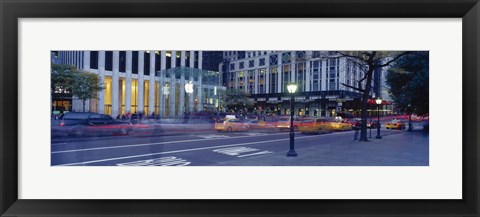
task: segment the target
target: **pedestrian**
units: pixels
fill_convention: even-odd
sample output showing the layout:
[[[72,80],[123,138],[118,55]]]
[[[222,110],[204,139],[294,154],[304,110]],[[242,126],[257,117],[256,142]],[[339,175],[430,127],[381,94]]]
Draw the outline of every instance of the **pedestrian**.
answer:
[[[359,132],[359,127],[357,126],[355,126],[354,129],[355,130],[354,135],[354,141],[358,140]]]

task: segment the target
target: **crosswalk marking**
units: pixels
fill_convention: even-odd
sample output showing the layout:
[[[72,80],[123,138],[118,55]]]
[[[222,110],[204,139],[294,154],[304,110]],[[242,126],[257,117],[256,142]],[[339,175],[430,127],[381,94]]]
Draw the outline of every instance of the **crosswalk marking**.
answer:
[[[244,157],[263,154],[274,153],[271,151],[260,151],[259,149],[247,147],[228,147],[230,148],[225,148],[213,150],[213,152],[224,154],[231,156]],[[242,154],[244,153],[249,153],[247,154]],[[261,152],[256,152],[259,151]],[[253,152],[255,153],[250,153]]]
[[[165,157],[153,159],[136,161],[116,164],[118,165],[116,166],[186,166],[192,163],[184,159],[175,157],[173,156],[168,156],[170,157]]]

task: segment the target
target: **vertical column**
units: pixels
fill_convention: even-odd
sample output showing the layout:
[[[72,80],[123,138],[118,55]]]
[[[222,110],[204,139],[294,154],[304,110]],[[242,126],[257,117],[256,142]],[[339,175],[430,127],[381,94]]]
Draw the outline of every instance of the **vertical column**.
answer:
[[[139,112],[143,112],[144,110],[144,51],[138,51],[138,83],[137,100],[138,98],[137,111]]]
[[[98,72],[101,84],[104,84],[105,76],[105,51],[99,51],[98,54]],[[102,88],[102,90],[99,90],[97,94],[98,100],[97,109],[98,113],[103,114],[104,112],[104,96],[105,92]]]
[[[346,89],[345,86],[341,85],[341,83],[346,83],[346,75],[347,67],[346,58],[339,58],[339,64],[338,68],[340,73],[339,74],[339,88],[337,89],[341,90],[345,90]],[[381,95],[381,91],[382,90],[378,91]],[[377,74],[380,75],[380,72]],[[379,85],[381,84],[379,83],[378,83]]]
[[[180,104],[179,105],[179,115],[183,115],[185,111],[184,107],[185,103],[185,79],[184,70],[181,70],[181,74],[180,87],[178,91],[179,91]]]
[[[190,63],[189,64],[190,68],[194,68],[195,53],[194,51],[189,51],[190,53],[190,60],[189,58]]]
[[[189,95],[189,112],[193,112],[194,104],[194,97],[195,92],[194,92],[190,94]],[[193,51],[189,51],[190,55],[189,64],[190,68],[192,68],[194,68],[195,52]],[[190,69],[190,73],[189,82],[191,82],[193,85],[194,71],[191,69]]]
[[[83,69],[85,70],[89,70],[90,68],[90,51],[84,51],[83,65]]]
[[[312,56],[312,51],[306,51],[306,57],[307,57],[305,62],[305,66],[304,66],[306,70],[305,71],[306,76],[305,77],[305,91],[308,92],[312,89],[311,88],[312,84],[310,75],[311,75],[310,63],[310,58],[308,58]],[[314,111],[309,111],[312,112]]]
[[[175,117],[177,112],[175,108],[176,106],[176,76],[174,71],[172,70],[171,69],[170,80],[170,94],[169,98],[170,98],[169,102],[170,110],[170,115],[171,117]]]
[[[161,59],[160,71],[159,76],[159,92],[160,90],[159,97],[159,108],[160,116],[165,116],[165,107],[166,109],[165,102],[165,94],[164,90],[165,86],[165,77],[164,73],[166,68],[166,51],[161,51],[160,57]]]
[[[125,111],[126,113],[131,112],[131,95],[132,73],[132,51],[126,51],[126,77],[125,82],[126,80],[125,87]]]
[[[278,59],[277,74],[277,93],[282,93],[283,85],[284,85],[283,83],[282,76],[283,78],[282,61],[282,54],[281,51],[278,55]]]
[[[321,65],[321,81],[320,79],[321,85],[321,90],[323,91],[327,90],[327,72],[328,66],[327,68],[328,59],[324,59],[326,60],[320,60],[322,64]]]
[[[269,67],[270,60],[268,54],[265,61],[266,68],[265,73],[265,83],[264,87],[265,89],[265,93],[270,93],[270,65]]]
[[[112,116],[115,118],[119,113],[119,64],[119,51],[113,51],[113,59],[112,64],[113,62],[112,69]]]
[[[151,50],[150,53],[150,66],[149,87],[149,101],[148,105],[149,105],[148,110],[150,114],[156,110],[154,109],[155,103],[155,60],[155,53],[156,51]]]
[[[203,111],[203,97],[202,99],[203,91],[203,81],[202,76],[203,78],[203,73],[201,70],[198,81],[199,82],[198,89],[199,89],[197,95],[198,93],[198,106],[197,111]],[[202,69],[203,54],[202,51],[198,51],[198,68],[201,69]]]
[[[181,62],[180,63],[181,67],[184,67],[185,66],[186,58],[186,53],[185,51],[181,51],[180,60]]]
[[[290,78],[290,82],[297,82],[296,75],[297,75],[296,70],[296,51],[292,51],[291,54],[291,69]]]
[[[171,67],[169,68],[175,68],[176,66],[176,51],[171,51]]]
[[[259,84],[259,69],[257,68],[255,69],[254,70],[254,94],[258,94]]]

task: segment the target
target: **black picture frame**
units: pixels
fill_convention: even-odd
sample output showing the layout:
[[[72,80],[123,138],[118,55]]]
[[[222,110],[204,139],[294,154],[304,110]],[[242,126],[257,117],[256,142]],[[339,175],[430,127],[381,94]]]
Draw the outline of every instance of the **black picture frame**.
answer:
[[[479,158],[480,154],[478,146],[479,80],[479,54],[480,6],[477,0],[344,0],[203,0],[147,0],[139,1],[131,0],[103,1],[83,0],[0,0],[1,38],[0,81],[0,216],[340,216],[471,216],[479,216]],[[17,198],[18,182],[18,137],[18,87],[18,18],[76,18],[78,17],[100,18],[135,17],[211,17],[215,18],[238,17],[274,18],[351,17],[386,18],[395,17],[418,18],[462,18],[463,62],[462,66],[463,138],[463,200],[457,200],[25,200]],[[283,191],[296,188],[294,184],[278,191]]]

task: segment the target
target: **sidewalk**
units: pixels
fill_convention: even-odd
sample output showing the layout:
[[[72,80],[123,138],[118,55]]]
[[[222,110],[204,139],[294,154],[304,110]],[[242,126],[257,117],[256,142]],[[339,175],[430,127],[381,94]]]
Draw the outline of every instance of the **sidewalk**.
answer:
[[[428,134],[420,130],[416,130],[411,132],[405,131],[384,136],[381,140],[373,138],[368,142],[350,141],[346,142],[345,140],[340,142],[326,145],[303,148],[296,149],[298,157],[285,157],[289,147],[286,148],[284,153],[274,153],[269,155],[259,156],[255,158],[240,159],[221,166],[317,166],[429,166],[429,139]]]

